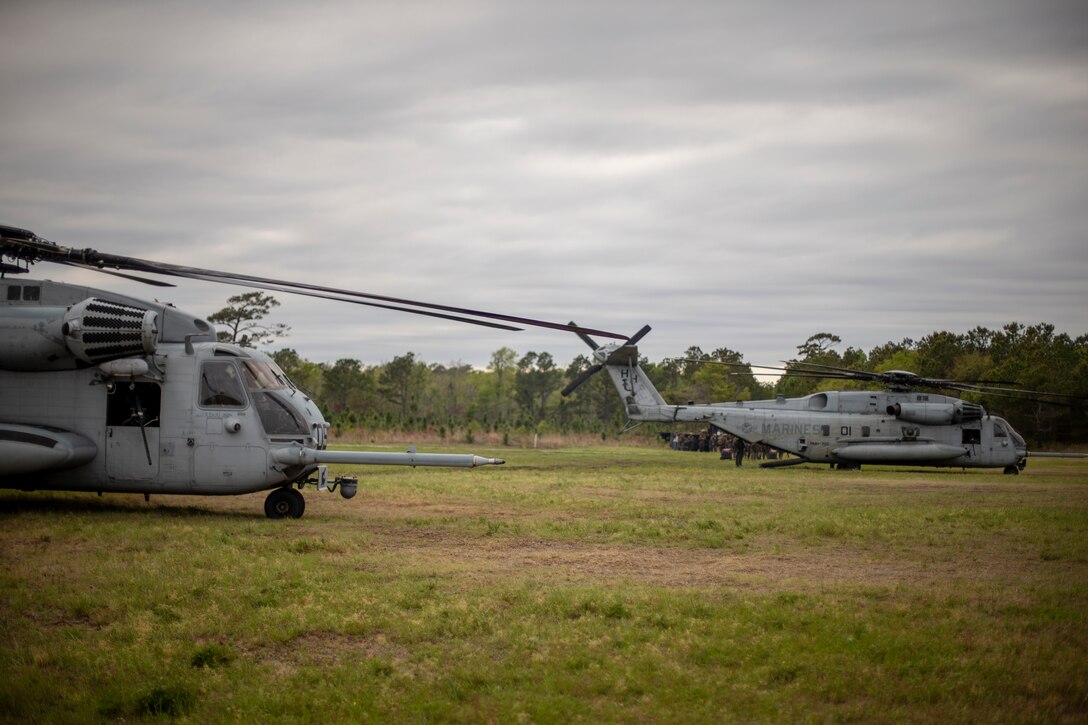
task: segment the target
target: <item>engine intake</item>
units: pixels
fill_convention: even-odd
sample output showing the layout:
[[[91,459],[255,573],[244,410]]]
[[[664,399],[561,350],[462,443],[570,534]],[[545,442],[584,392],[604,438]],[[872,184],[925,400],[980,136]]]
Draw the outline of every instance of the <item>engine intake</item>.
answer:
[[[123,358],[150,354],[155,351],[158,332],[156,311],[96,298],[90,298],[72,306],[65,314],[62,330],[68,348],[75,357],[88,363],[95,364]]]

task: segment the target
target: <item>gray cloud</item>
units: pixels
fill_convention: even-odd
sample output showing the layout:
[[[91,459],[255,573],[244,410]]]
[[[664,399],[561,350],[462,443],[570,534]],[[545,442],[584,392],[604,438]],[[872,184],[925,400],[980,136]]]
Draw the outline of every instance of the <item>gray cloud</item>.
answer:
[[[0,11],[0,138],[0,219],[72,245],[561,320],[632,332],[647,321],[656,327],[642,346],[653,359],[691,346],[736,348],[758,363],[787,357],[809,334],[826,329],[857,348],[940,330],[1048,320],[1074,335],[1087,331],[1088,103],[1086,14],[1079,2],[981,2],[841,3],[250,3],[6,3]],[[495,348],[549,349],[561,360],[582,352],[578,341],[551,332],[497,333],[311,300],[285,298],[277,316],[295,328],[289,343],[314,360],[357,357],[375,363],[410,349],[430,360],[484,363]],[[169,294],[179,305],[207,314],[223,304],[229,288],[187,283]],[[39,270],[54,278],[89,279],[65,270]]]

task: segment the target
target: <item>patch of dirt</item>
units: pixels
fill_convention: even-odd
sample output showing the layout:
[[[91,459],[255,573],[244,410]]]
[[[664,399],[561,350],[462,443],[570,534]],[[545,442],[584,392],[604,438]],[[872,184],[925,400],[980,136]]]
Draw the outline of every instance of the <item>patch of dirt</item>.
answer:
[[[968,552],[949,558],[947,550],[940,551],[940,558],[926,551],[899,551],[894,559],[847,545],[825,545],[781,551],[772,544],[761,544],[763,551],[745,552],[712,549],[658,548],[474,536],[437,527],[408,528],[390,524],[373,533],[370,551],[415,567],[436,568],[483,579],[506,579],[512,575],[535,576],[556,582],[633,581],[664,587],[739,587],[761,590],[818,589],[845,584],[890,586],[898,584],[932,584],[954,580],[986,582],[1028,582],[1036,580],[1044,567],[1047,578],[1088,577],[1088,566],[1081,562],[1027,562],[1023,557],[1010,557],[1008,552]]]
[[[290,669],[301,666],[314,666],[327,667],[368,659],[387,660],[393,662],[403,661],[407,656],[407,652],[403,647],[390,643],[383,633],[372,633],[365,635],[352,635],[335,632],[318,630],[303,633],[285,643],[259,648],[247,653],[256,659],[280,669]]]

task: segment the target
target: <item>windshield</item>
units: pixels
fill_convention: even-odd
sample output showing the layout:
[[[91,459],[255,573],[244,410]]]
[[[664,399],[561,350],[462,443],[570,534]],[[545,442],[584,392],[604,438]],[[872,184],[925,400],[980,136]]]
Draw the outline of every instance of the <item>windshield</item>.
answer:
[[[272,363],[258,360],[248,359],[242,361],[245,379],[247,388],[252,391],[267,390],[278,390],[288,388],[289,382],[285,374]]]
[[[264,391],[252,391],[253,402],[265,431],[270,435],[305,435],[307,431],[306,423],[296,410],[277,393]]]
[[[307,427],[302,417],[286,399],[274,391],[290,390],[294,387],[280,368],[270,361],[255,359],[241,359],[244,380],[264,429],[270,435],[306,435]]]
[[[1014,430],[1007,422],[1002,419],[995,419],[994,426],[994,437],[1000,437],[1009,436],[1018,447],[1026,447],[1026,442],[1019,433]]]

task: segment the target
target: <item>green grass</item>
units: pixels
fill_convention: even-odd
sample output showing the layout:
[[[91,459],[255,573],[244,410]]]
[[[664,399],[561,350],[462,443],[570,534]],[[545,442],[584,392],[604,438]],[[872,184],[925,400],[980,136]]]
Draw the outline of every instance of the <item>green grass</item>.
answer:
[[[1088,714],[1088,466],[1079,461],[1034,461],[1019,478],[995,472],[735,468],[711,455],[626,447],[508,452],[510,464],[478,470],[347,468],[360,476],[359,494],[349,502],[308,488],[305,519],[273,522],[263,518],[263,495],[227,498],[166,497],[0,492],[0,720],[16,722],[172,720],[183,722],[638,722],[821,721],[1083,722]]]

